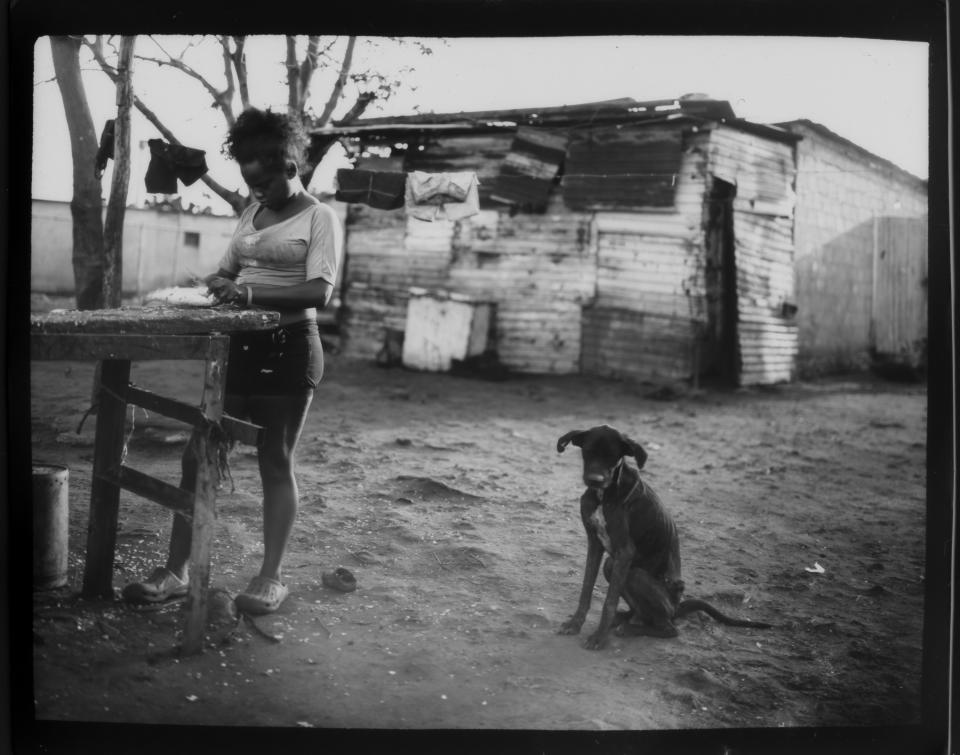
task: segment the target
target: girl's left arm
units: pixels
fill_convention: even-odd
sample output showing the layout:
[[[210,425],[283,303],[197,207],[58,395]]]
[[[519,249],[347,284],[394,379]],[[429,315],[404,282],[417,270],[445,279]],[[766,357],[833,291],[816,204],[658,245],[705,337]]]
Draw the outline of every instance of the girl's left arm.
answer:
[[[319,310],[325,308],[332,297],[333,287],[329,282],[321,278],[314,278],[303,283],[290,286],[246,285],[239,286],[237,303],[244,307],[250,304],[269,309],[298,309],[314,307]]]

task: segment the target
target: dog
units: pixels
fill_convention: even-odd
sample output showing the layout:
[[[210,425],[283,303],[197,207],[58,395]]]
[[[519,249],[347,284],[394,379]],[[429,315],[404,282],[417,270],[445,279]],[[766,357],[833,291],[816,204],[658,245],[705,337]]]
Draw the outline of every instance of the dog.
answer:
[[[624,636],[641,635],[670,638],[679,634],[673,621],[692,612],[703,611],[721,623],[740,627],[771,628],[771,624],[728,617],[704,600],[681,599],[684,590],[677,528],[655,491],[641,479],[639,472],[645,465],[647,454],[642,446],[613,427],[602,425],[583,431],[570,431],[558,439],[557,451],[562,453],[569,443],[582,449],[583,481],[587,487],[580,500],[581,517],[588,539],[587,554],[579,603],[575,612],[559,629],[559,634],[579,634],[590,606],[593,590],[604,553],[609,554],[603,569],[609,584],[599,625],[583,644],[588,649],[599,649],[605,646],[612,628]],[[618,613],[617,609],[622,596],[631,610]],[[624,460],[629,456],[636,461],[636,469]]]

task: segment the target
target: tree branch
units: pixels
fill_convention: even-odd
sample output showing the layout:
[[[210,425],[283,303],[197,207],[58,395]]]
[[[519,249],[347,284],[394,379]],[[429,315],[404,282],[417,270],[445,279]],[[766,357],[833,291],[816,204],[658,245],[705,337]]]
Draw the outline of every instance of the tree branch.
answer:
[[[356,101],[349,111],[343,117],[334,123],[338,126],[343,126],[348,125],[357,119],[364,113],[368,106],[378,98],[377,94],[373,92],[362,92],[358,97]]]
[[[224,69],[224,76],[227,83],[227,87],[222,94],[226,107],[225,116],[229,127],[233,126],[235,121],[232,107],[235,91],[235,83],[232,65],[233,63],[229,48],[229,38],[221,35],[218,39],[221,45],[223,65]]]
[[[288,94],[288,112],[294,115],[297,111],[299,87],[299,67],[297,63],[295,46],[296,42],[295,36],[291,35],[286,35],[286,62]]]
[[[335,108],[341,97],[347,82],[349,73],[352,66],[353,57],[356,40],[356,36],[350,36],[346,48],[338,77],[323,110],[318,118],[315,122],[315,126],[322,127],[327,124]]]
[[[308,37],[308,45],[304,60],[301,64],[299,71],[298,104],[297,108],[298,114],[302,116],[307,98],[308,98],[310,85],[313,74],[318,65],[318,50],[320,39],[318,35]]]
[[[201,83],[213,99],[215,106],[221,110],[229,126],[233,124],[233,115],[231,106],[232,98],[232,80],[228,78],[228,89],[224,91],[219,90],[202,75],[181,59],[175,58],[165,51],[162,46],[150,37],[167,56],[166,60],[139,55],[135,56],[142,60],[155,63],[161,67],[165,65],[175,68]]]
[[[235,49],[231,56],[237,76],[238,85],[243,109],[248,109],[250,105],[248,86],[248,79],[245,52],[245,36],[233,36]]]
[[[215,193],[230,204],[238,215],[246,205],[247,199],[235,191],[228,190],[212,178],[208,172],[199,178]],[[133,104],[150,123],[154,125],[167,142],[177,145],[182,144],[174,135],[160,120],[152,110],[148,107],[134,93],[133,98]],[[103,56],[102,49],[102,44],[92,43],[84,38],[84,44],[92,51],[97,62],[103,71],[116,84],[119,78],[116,70],[107,61]]]

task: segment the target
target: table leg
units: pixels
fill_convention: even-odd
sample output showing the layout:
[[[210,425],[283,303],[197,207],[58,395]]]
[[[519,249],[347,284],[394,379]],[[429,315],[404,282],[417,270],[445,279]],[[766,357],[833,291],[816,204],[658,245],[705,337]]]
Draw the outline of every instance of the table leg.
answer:
[[[125,397],[130,375],[130,360],[103,360],[97,412],[93,468],[85,566],[82,594],[87,599],[112,597],[112,577],[118,516],[120,488],[113,482],[107,481],[106,476],[116,477],[123,456],[126,403]]]
[[[192,525],[190,564],[190,583],[187,601],[187,613],[182,645],[184,655],[201,652],[207,614],[207,592],[209,581],[209,563],[215,523],[215,504],[218,479],[219,444],[224,440],[217,435],[217,427],[223,415],[223,403],[229,341],[228,336],[211,337],[206,362],[201,411],[210,423],[200,429],[197,447],[198,465]]]

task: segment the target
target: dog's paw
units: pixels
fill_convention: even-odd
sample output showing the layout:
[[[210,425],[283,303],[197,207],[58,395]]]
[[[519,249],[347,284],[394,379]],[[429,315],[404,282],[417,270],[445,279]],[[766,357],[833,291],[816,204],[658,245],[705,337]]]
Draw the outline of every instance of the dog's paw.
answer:
[[[599,650],[603,648],[607,645],[607,636],[597,632],[596,632],[587,638],[583,644],[583,647],[589,650]]]
[[[579,633],[583,622],[575,619],[570,619],[562,624],[558,630],[557,633],[561,635],[574,635]]]

